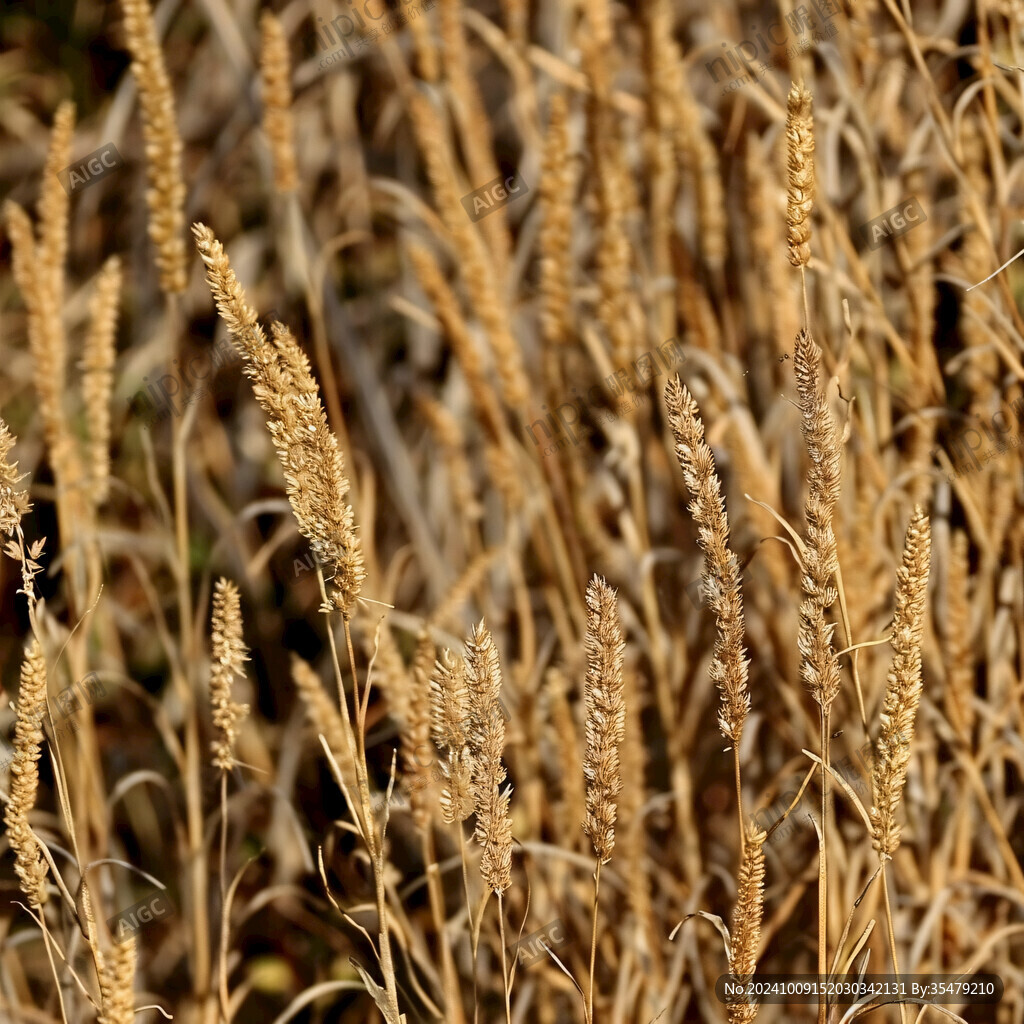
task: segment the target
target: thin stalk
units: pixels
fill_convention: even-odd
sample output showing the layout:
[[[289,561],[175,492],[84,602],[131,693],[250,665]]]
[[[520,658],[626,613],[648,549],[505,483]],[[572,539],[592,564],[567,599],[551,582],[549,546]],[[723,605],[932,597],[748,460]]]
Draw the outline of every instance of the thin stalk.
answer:
[[[595,890],[592,918],[592,930],[589,979],[586,1013],[586,1024],[593,1024],[593,1003],[596,950],[597,928],[600,876],[602,864],[598,857],[594,876]]]
[[[827,850],[828,772],[830,737],[830,711],[823,706],[820,709],[820,745],[822,753],[821,780],[821,832],[819,850],[819,878],[818,893],[819,915],[818,957],[818,975],[823,978],[827,973],[827,912],[828,908],[827,877]],[[826,1024],[827,1003],[825,997],[819,998],[818,1019],[819,1024]]]
[[[327,614],[327,632],[343,718],[346,741],[355,766],[360,798],[360,812],[363,818],[363,830],[374,873],[375,897],[379,923],[378,950],[389,1010],[395,1020],[399,1019],[397,990],[386,909],[386,893],[383,874],[383,853],[370,798],[365,752],[365,715],[369,692],[369,681],[366,687],[363,703],[360,703],[353,648],[348,620],[343,618],[343,623],[356,703],[358,731],[353,732],[333,627],[332,616]],[[322,567],[317,565],[317,575],[323,599],[327,602],[326,588]]]
[[[454,1024],[464,1024],[464,1014],[455,966],[445,927],[444,901],[438,864],[437,864],[432,825],[429,821],[421,835],[421,842],[431,910],[438,939],[441,957],[442,974],[445,991],[445,1002],[448,1018]]]
[[[499,891],[498,896],[500,941],[501,947],[502,969],[503,982],[505,1002],[506,1024],[511,1024],[510,993],[509,973],[507,963],[504,919],[503,904],[503,896]]]
[[[894,975],[899,975],[899,971],[892,913],[887,881],[887,873],[885,869],[885,860],[880,857],[882,868],[881,876],[883,893],[886,911],[886,916]],[[899,1001],[901,1024],[906,1024],[906,1010],[905,1003]]]
[[[226,884],[227,785],[227,773],[222,768],[220,782],[221,828],[219,865],[221,905],[221,933],[219,975],[219,992],[221,1012],[225,1024],[230,1024],[231,1019],[227,981],[227,936],[228,930]]]
[[[474,1024],[478,1024],[479,1013],[478,990],[478,966],[477,962],[479,937],[479,920],[474,922],[471,902],[465,835],[461,823],[456,823],[458,827],[464,886],[467,914],[470,925],[470,931],[473,977],[474,1007]],[[482,920],[482,910],[480,917]]]
[[[734,763],[734,770],[737,804],[740,844],[740,859],[742,860],[745,853],[745,830],[741,784],[741,770],[740,763],[739,742],[733,743]]]
[[[203,831],[200,742],[195,699],[190,670],[196,663],[190,584],[190,561],[186,461],[187,433],[191,420],[185,415],[171,418],[174,527],[175,531],[177,600],[183,675],[176,673],[185,716],[185,741],[187,826],[193,907],[193,991],[201,1005],[205,1005],[209,996],[211,976],[211,955],[209,929],[208,878]],[[181,319],[179,301],[170,294],[167,298],[168,324],[175,356],[180,353],[179,324]]]

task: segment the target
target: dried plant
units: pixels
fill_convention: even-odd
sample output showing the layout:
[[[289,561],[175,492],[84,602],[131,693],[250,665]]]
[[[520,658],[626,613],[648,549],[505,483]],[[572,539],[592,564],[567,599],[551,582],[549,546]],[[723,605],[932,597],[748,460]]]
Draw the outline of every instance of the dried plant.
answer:
[[[86,338],[81,366],[83,373],[82,390],[87,417],[89,440],[89,462],[92,479],[92,500],[96,506],[102,504],[109,494],[110,472],[110,444],[111,426],[110,403],[114,380],[115,335],[122,276],[119,258],[115,256],[107,260],[97,279],[96,292],[90,304],[90,328]]]
[[[466,666],[463,658],[454,656],[446,649],[437,661],[430,685],[431,715],[431,729],[435,745],[443,754],[439,765],[445,781],[440,797],[443,818],[446,823],[465,821],[473,811],[474,805],[471,790],[474,767],[469,732],[469,693],[466,680]]]
[[[833,518],[840,491],[841,444],[820,377],[820,351],[805,329],[797,337],[794,364],[801,416],[801,427],[810,460],[806,509],[807,533],[804,545],[801,584],[806,596],[800,607],[799,649],[803,657],[802,678],[815,701],[826,715],[839,692],[840,680],[838,661],[831,644],[835,625],[826,622],[825,615],[838,596],[833,582],[838,566]]]
[[[248,714],[250,706],[232,701],[232,683],[235,678],[245,678],[244,662],[248,660],[248,650],[242,639],[242,621],[238,588],[222,576],[215,585],[211,618],[211,663],[210,696],[217,739],[212,744],[214,766],[222,772],[228,771],[236,761],[234,751],[240,723]]]
[[[97,1024],[131,1024],[134,1020],[134,981],[136,961],[136,940],[129,935],[112,946],[110,950],[98,952],[99,967],[98,971],[101,999],[101,1009]]]
[[[339,1024],[789,1021],[798,1008],[720,1001],[714,981],[723,974],[998,973],[1007,1021],[1022,1016],[1020,731],[1024,434],[1024,261],[1014,257],[1024,172],[1020,3],[790,5],[776,26],[751,26],[739,5],[444,0],[326,6],[76,0],[70,21],[23,0],[2,8],[0,50],[17,73],[0,92],[2,221],[10,255],[0,266],[5,352],[0,381],[0,518],[9,624],[0,637],[8,710],[0,763],[9,897],[25,906],[0,933],[0,1019],[124,1022],[151,1009],[186,1024],[327,1016]],[[141,423],[133,392],[167,408],[167,423]],[[947,1003],[945,1017],[976,1024],[990,1008]],[[819,999],[818,1024],[836,1024],[851,1008]],[[903,1005],[871,1010],[883,1024],[912,1021]],[[153,886],[176,912],[146,918]]]
[[[161,49],[149,0],[121,0],[124,22],[125,44],[132,56],[132,70],[138,87],[146,149],[149,188],[146,197],[149,214],[149,235],[155,247],[161,287],[167,295],[185,292],[186,273],[184,201],[186,193],[182,169],[182,144],[176,119],[174,96]]]
[[[511,884],[512,826],[509,811],[511,787],[501,788],[507,777],[502,761],[505,738],[504,720],[500,708],[501,670],[497,650],[489,631],[481,621],[475,628],[466,645],[466,685],[468,693],[468,737],[471,754],[471,790],[477,821],[474,837],[484,848],[481,871],[486,886],[499,897]]]
[[[787,231],[790,263],[796,268],[806,267],[810,258],[811,216],[815,192],[814,151],[814,135],[811,111],[812,101],[810,92],[801,85],[794,83],[789,91],[786,130],[788,150],[788,186]]]
[[[922,695],[921,646],[930,562],[931,533],[929,520],[922,508],[916,507],[908,527],[902,564],[897,572],[896,605],[891,642],[894,653],[881,713],[881,730],[872,778],[874,805],[871,810],[872,842],[878,852],[891,857],[899,844],[901,830],[896,818],[909,763],[917,710]]]
[[[286,36],[279,20],[270,10],[264,10],[260,22],[262,43],[261,48],[260,67],[263,90],[263,127],[269,141],[274,173],[274,187],[280,194],[295,190],[298,178],[294,144],[294,132],[291,105],[290,67]]]
[[[622,670],[624,643],[619,622],[615,593],[601,577],[594,577],[587,588],[588,618],[584,646],[587,658],[587,670],[584,693],[586,713],[586,748],[583,769],[587,784],[584,832],[592,841],[595,853],[601,865],[610,861],[615,839],[616,798],[622,788],[618,749],[623,739],[625,715]]]
[[[586,814],[583,824],[584,833],[590,838],[597,858],[592,926],[590,975],[587,999],[587,1020],[593,1021],[594,975],[597,938],[597,915],[602,865],[610,861],[615,841],[616,799],[622,788],[619,758],[619,748],[625,735],[625,714],[623,668],[623,653],[625,646],[620,624],[615,592],[602,577],[593,576],[587,588],[587,626],[584,642],[587,665],[584,693],[586,716],[586,749],[583,761],[583,770],[586,781]]]
[[[747,832],[742,862],[739,873],[737,899],[733,912],[728,957],[729,973],[736,976],[750,978],[755,972],[764,905],[764,845],[766,834],[751,823]],[[728,1008],[728,1024],[744,1024],[755,1019],[760,1007],[756,1000],[751,1003],[730,1004]]]
[[[28,475],[17,473],[18,463],[9,461],[9,454],[18,440],[10,432],[7,423],[0,419],[0,532],[6,537],[11,538],[20,532],[22,519],[31,509],[28,492],[16,486]]]
[[[42,723],[46,710],[47,677],[45,659],[38,640],[32,639],[21,667],[21,683],[18,701],[10,798],[4,810],[4,819],[10,844],[17,856],[15,868],[22,890],[32,907],[39,907],[49,899],[46,887],[47,867],[43,860],[38,842],[30,829],[28,818],[36,803],[39,776],[37,764],[43,739]]]
[[[354,531],[352,510],[346,499],[349,486],[338,441],[329,428],[309,362],[289,330],[278,322],[273,325],[273,342],[269,345],[219,242],[205,225],[195,224],[193,229],[218,311],[246,361],[244,370],[252,382],[256,398],[269,417],[268,425],[284,470],[288,495],[301,534],[309,540],[318,565],[328,567],[330,587],[324,609],[336,608],[349,618],[365,577],[363,555]]]

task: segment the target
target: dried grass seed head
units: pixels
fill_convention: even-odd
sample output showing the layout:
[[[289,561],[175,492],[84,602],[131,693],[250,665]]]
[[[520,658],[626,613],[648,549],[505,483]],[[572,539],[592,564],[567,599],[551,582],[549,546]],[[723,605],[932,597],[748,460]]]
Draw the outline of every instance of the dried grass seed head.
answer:
[[[588,585],[586,596],[587,608],[587,624],[584,642],[587,664],[584,692],[586,715],[586,747],[583,770],[586,781],[586,813],[582,829],[592,842],[596,855],[603,864],[610,860],[615,841],[616,799],[622,787],[619,759],[619,747],[623,741],[625,728],[625,707],[623,693],[623,656],[625,645],[621,629],[615,592],[604,579],[595,575]]]
[[[239,591],[233,583],[221,576],[215,586],[211,624],[211,672],[210,695],[213,712],[213,722],[218,734],[212,745],[215,766],[222,771],[230,769],[235,762],[234,748],[240,722],[249,713],[249,705],[232,702],[232,682],[235,677],[245,678],[244,662],[248,660],[248,650],[242,639],[242,622]]]
[[[794,267],[805,267],[810,259],[811,215],[815,190],[814,167],[814,140],[811,93],[801,85],[794,83],[789,93],[786,132],[788,150],[787,173],[788,194],[787,215],[787,231],[789,259]]]

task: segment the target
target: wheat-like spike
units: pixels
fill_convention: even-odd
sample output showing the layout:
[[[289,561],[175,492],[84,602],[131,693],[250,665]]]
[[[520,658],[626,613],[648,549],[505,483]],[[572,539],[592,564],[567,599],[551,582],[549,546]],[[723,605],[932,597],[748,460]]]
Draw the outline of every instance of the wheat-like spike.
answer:
[[[439,766],[445,781],[440,800],[443,818],[446,823],[465,821],[474,810],[472,787],[473,759],[469,743],[469,693],[467,684],[465,659],[445,650],[437,661],[430,684],[431,730],[435,745],[443,754]]]
[[[481,356],[478,343],[474,340],[460,308],[456,295],[444,276],[435,256],[430,250],[413,240],[408,246],[407,252],[420,285],[433,306],[458,362],[466,378],[476,414],[483,428],[492,439],[501,435],[504,418],[501,405]]]
[[[425,15],[413,18],[409,23],[413,39],[413,44],[416,55],[416,70],[420,78],[424,81],[432,84],[437,82],[440,76],[441,68],[437,46],[431,20]]]
[[[443,0],[439,5],[439,20],[443,54],[442,69],[446,78],[453,112],[459,129],[459,143],[471,181],[476,186],[498,179],[500,171],[494,157],[493,127],[472,64],[466,37],[463,0]],[[497,278],[508,262],[511,243],[504,210],[499,209],[479,223],[479,232],[486,241],[489,263],[498,270]]]
[[[97,950],[98,976],[102,1006],[96,1024],[134,1024],[134,982],[136,962],[136,944],[134,936],[130,934],[115,943],[109,951]]]
[[[706,555],[702,586],[716,621],[716,638],[710,674],[722,694],[719,724],[722,733],[734,746],[738,746],[750,707],[748,684],[748,660],[743,645],[745,628],[738,559],[728,546],[729,524],[712,451],[704,440],[704,427],[696,402],[677,376],[667,384],[665,395],[676,455],[692,498],[689,509],[699,529],[698,542]]]
[[[633,268],[634,257],[628,230],[628,216],[630,212],[628,172],[620,117],[616,111],[600,101],[600,73],[594,69],[598,65],[605,71],[605,56],[595,51],[587,51],[586,69],[592,80],[594,95],[589,102],[588,138],[596,172],[593,177],[598,209],[597,215],[599,236],[596,253],[597,276],[600,295],[597,308],[599,318],[611,342],[611,355],[615,365],[627,365],[635,357],[637,317]]]
[[[764,842],[767,834],[750,821],[747,828],[743,857],[738,879],[737,898],[733,913],[728,957],[730,974],[749,977],[755,970],[760,939],[764,900]],[[728,1024],[746,1024],[756,1018],[759,1008],[758,1001],[747,1003],[731,1003],[728,1007]]]
[[[137,83],[141,105],[149,187],[146,197],[149,214],[149,235],[157,250],[156,262],[160,272],[161,289],[168,294],[184,292],[186,285],[186,256],[184,240],[184,211],[185,189],[182,170],[182,144],[177,125],[173,93],[162,53],[152,12],[148,0],[121,0],[126,44],[132,58],[132,71]]]
[[[572,274],[573,262],[571,256],[575,175],[569,151],[568,102],[564,94],[558,93],[551,97],[549,126],[545,139],[542,174],[539,189],[539,198],[542,211],[539,245],[541,256],[539,265],[541,300],[540,320],[545,342],[545,355],[558,362],[557,347],[568,344],[572,338]],[[549,388],[558,385],[550,371],[548,377]]]
[[[18,462],[9,462],[8,456],[18,440],[10,431],[6,422],[0,417],[0,533],[9,538],[19,531],[22,518],[32,509],[27,492],[16,487],[28,474],[17,473]]]
[[[502,761],[505,737],[504,721],[500,708],[501,671],[498,653],[488,628],[481,622],[475,628],[466,645],[466,677],[469,712],[468,744],[471,752],[472,792],[477,818],[474,837],[484,848],[481,871],[485,884],[496,894],[501,895],[511,884],[512,827],[509,811],[511,787],[501,790],[506,774]]]
[[[239,592],[235,584],[221,576],[215,585],[211,618],[211,668],[210,695],[214,727],[219,735],[211,745],[214,753],[213,765],[223,771],[229,770],[235,762],[234,749],[240,722],[248,715],[249,705],[232,702],[232,680],[236,677],[245,679],[244,662],[248,660],[248,649],[242,639],[242,621]]]
[[[45,538],[36,541],[26,550],[21,523],[23,517],[32,507],[26,491],[17,488],[18,483],[29,474],[17,474],[17,462],[8,462],[8,456],[17,440],[10,432],[5,422],[0,417],[0,534],[10,539],[3,551],[10,557],[21,564],[22,588],[19,592],[26,594],[31,608],[36,600],[33,578],[42,568],[36,560],[41,554]]]
[[[39,400],[39,408],[45,438],[53,462],[55,474],[66,479],[70,472],[66,463],[71,451],[63,405],[66,376],[66,346],[60,307],[54,305],[58,297],[51,292],[54,274],[43,271],[41,245],[36,245],[31,222],[24,210],[9,200],[4,207],[8,231],[12,247],[12,267],[15,279],[23,296],[27,312],[29,345],[33,364],[33,381]]]
[[[408,709],[408,720],[401,734],[401,744],[404,769],[413,817],[418,827],[426,828],[429,822],[428,807],[425,799],[426,789],[429,783],[430,761],[425,761],[419,754],[430,751],[431,721],[430,696],[431,685],[430,668],[434,661],[434,646],[428,630],[424,626],[418,636],[416,652],[411,669],[412,683]]]
[[[681,73],[683,66],[678,46],[669,32],[664,44],[671,59],[670,79],[675,87],[670,90],[674,106],[675,144],[685,171],[692,181],[696,199],[699,243],[708,265],[717,272],[721,270],[726,255],[728,225],[718,151],[703,123],[701,107],[696,98],[685,74]]]
[[[16,856],[15,868],[21,887],[31,906],[38,907],[47,901],[46,881],[47,867],[37,841],[30,831],[28,817],[35,805],[39,780],[37,763],[40,756],[40,747],[44,738],[42,724],[46,711],[47,670],[45,660],[39,640],[32,638],[21,667],[20,689],[17,702],[14,747],[15,751],[11,767],[10,798],[3,812],[10,845]]]
[[[527,42],[529,23],[529,6],[525,0],[502,0],[502,5],[507,34],[514,46],[521,50],[525,48]]]
[[[63,101],[55,113],[53,131],[44,169],[37,209],[39,228],[38,266],[35,271],[41,276],[43,290],[53,301],[58,324],[64,307],[64,270],[67,252],[70,197],[57,174],[71,163],[72,144],[75,124],[75,105],[70,101]],[[64,335],[61,329],[60,341],[61,370],[64,366]],[[63,376],[54,385],[63,390]]]
[[[256,399],[268,416],[268,426],[284,471],[287,493],[301,534],[309,540],[318,564],[325,567],[330,602],[323,610],[338,609],[349,619],[366,575],[361,547],[354,530],[352,509],[347,500],[349,484],[344,472],[344,462],[335,434],[330,430],[310,364],[289,330],[277,321],[273,326],[273,343],[268,345],[254,310],[246,304],[244,291],[238,283],[224,249],[208,227],[197,223],[193,227],[198,249],[207,269],[207,278],[219,312],[245,361],[244,373],[251,379]]]
[[[970,747],[974,721],[974,683],[971,660],[971,629],[968,587],[969,568],[968,557],[968,537],[962,529],[953,533],[947,576],[947,629],[945,659],[947,674],[945,703],[948,717],[960,739]]]
[[[409,115],[424,159],[427,177],[435,194],[436,205],[453,240],[453,247],[459,256],[460,266],[471,306],[483,326],[490,344],[504,402],[512,410],[522,410],[529,398],[530,390],[520,348],[510,329],[511,318],[507,304],[494,282],[490,261],[478,229],[468,218],[460,200],[460,188],[441,119],[429,100],[415,89],[407,93]]]
[[[891,641],[894,653],[881,714],[882,727],[872,775],[874,802],[870,814],[873,846],[881,853],[891,856],[899,845],[901,829],[895,819],[907,773],[918,705],[922,694],[921,647],[930,563],[930,522],[922,507],[916,506],[907,530],[902,564],[897,571],[896,603]]]
[[[260,64],[263,104],[263,129],[269,140],[274,174],[274,187],[278,193],[292,192],[296,187],[298,179],[294,140],[288,45],[284,30],[278,18],[270,10],[264,10],[261,19],[261,47]]]
[[[458,511],[459,518],[466,525],[480,521],[483,509],[475,495],[474,477],[467,451],[468,439],[459,418],[442,402],[425,395],[419,395],[414,400],[426,423],[444,466],[452,500],[452,507]],[[455,608],[446,600],[440,611],[432,614],[432,622],[443,627]],[[481,573],[477,571],[467,590],[455,596],[464,602],[470,590],[479,585]],[[488,569],[493,556],[492,551],[483,569]],[[482,557],[482,553],[470,563],[470,568]]]
[[[840,684],[839,664],[831,641],[836,624],[826,622],[825,613],[838,597],[832,581],[839,566],[833,524],[833,517],[840,493],[841,443],[820,377],[821,352],[806,330],[798,333],[794,356],[794,365],[801,418],[801,427],[810,460],[806,509],[807,533],[801,583],[806,597],[801,603],[798,647],[803,657],[802,677],[814,700],[827,712],[838,693]]]
[[[351,794],[358,794],[357,774],[351,757],[342,718],[337,703],[326,691],[318,675],[311,665],[296,654],[291,653],[291,675],[306,709],[307,718],[317,733],[324,735],[340,767],[346,786]]]
[[[600,577],[595,575],[588,585],[586,596],[587,608],[587,624],[584,644],[587,660],[584,694],[586,714],[586,747],[583,770],[586,781],[586,813],[582,830],[591,839],[595,853],[602,864],[610,861],[615,842],[616,799],[622,787],[618,750],[624,737],[625,719],[622,664],[625,645],[619,621],[616,592]]]
[[[443,628],[447,628],[449,623],[456,620],[465,603],[484,581],[493,564],[500,556],[500,548],[494,547],[483,550],[474,556],[437,605],[431,616],[431,622]]]
[[[795,267],[805,267],[810,259],[811,215],[815,190],[814,163],[814,140],[811,93],[801,85],[794,83],[789,91],[786,130],[788,149],[788,186],[787,231],[790,263]]]
[[[113,369],[115,357],[115,337],[119,299],[122,279],[119,257],[112,256],[105,263],[97,279],[96,290],[90,304],[90,327],[86,338],[81,366],[83,373],[83,395],[87,417],[89,440],[89,462],[91,470],[91,493],[94,506],[99,506],[108,497],[110,478],[110,400],[113,387]]]

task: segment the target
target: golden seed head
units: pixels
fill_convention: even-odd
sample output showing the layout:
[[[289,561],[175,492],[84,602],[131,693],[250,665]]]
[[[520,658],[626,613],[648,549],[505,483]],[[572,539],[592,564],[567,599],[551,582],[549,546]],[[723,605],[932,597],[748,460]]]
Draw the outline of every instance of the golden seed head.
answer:
[[[511,787],[500,789],[507,776],[502,761],[505,738],[504,720],[500,706],[501,670],[497,650],[489,631],[481,621],[466,644],[466,676],[469,714],[467,731],[472,775],[471,786],[477,818],[474,837],[484,848],[481,870],[485,883],[495,894],[502,894],[511,884],[512,831],[509,810]]]
[[[728,957],[730,973],[739,976],[748,976],[754,973],[757,960],[757,951],[760,939],[764,899],[764,842],[767,834],[752,822],[747,825],[742,864],[739,871],[737,899],[733,913]],[[759,1007],[757,1002],[729,1004],[728,1013],[729,1024],[747,1024],[756,1017]]]
[[[435,745],[443,754],[439,766],[445,781],[440,798],[443,820],[447,823],[466,820],[473,811],[472,784],[472,753],[469,746],[469,694],[467,685],[465,660],[445,649],[437,661],[430,684],[431,730]]]
[[[738,559],[728,546],[729,525],[713,454],[704,437],[704,427],[696,402],[677,376],[667,384],[665,394],[676,455],[692,498],[689,509],[699,529],[698,543],[705,552],[704,589],[709,595],[708,603],[716,619],[716,639],[710,675],[722,694],[722,704],[719,714],[719,726],[724,736],[734,745],[740,742],[743,726],[749,712],[748,664],[743,645],[745,626]]]
[[[800,330],[793,357],[801,419],[801,427],[809,457],[808,496],[806,504],[807,534],[804,547],[801,583],[805,598],[801,603],[798,647],[802,656],[801,675],[814,700],[827,710],[838,695],[841,681],[838,660],[831,640],[836,624],[827,622],[826,611],[838,599],[833,580],[839,566],[833,520],[840,493],[842,447],[838,431],[830,410],[820,374],[821,352],[806,330]]]
[[[197,223],[193,227],[198,249],[207,269],[207,279],[219,312],[245,361],[244,373],[251,379],[256,399],[267,414],[270,433],[283,466],[288,496],[301,534],[309,540],[317,564],[324,567],[329,602],[323,610],[339,609],[346,618],[350,617],[366,575],[361,547],[354,530],[352,509],[347,500],[349,486],[336,436],[330,429],[308,360],[288,328],[277,321],[272,327],[273,339],[268,344],[254,310],[246,304],[244,291],[235,276],[224,249],[208,227]]]
[[[10,799],[4,810],[4,819],[10,844],[16,855],[15,869],[22,890],[33,908],[44,904],[48,897],[45,884],[48,870],[37,841],[30,829],[28,817],[35,805],[39,779],[37,764],[44,738],[42,724],[46,711],[47,676],[45,659],[38,640],[33,638],[26,653],[21,670],[14,744],[15,752],[11,767]]]
[[[27,492],[17,488],[18,483],[28,475],[17,473],[17,462],[8,462],[8,455],[18,439],[11,434],[5,421],[0,417],[0,534],[10,537],[19,529],[22,517],[30,511],[31,507]]]
[[[119,940],[108,950],[97,950],[98,977],[101,997],[101,1006],[97,1024],[134,1024],[134,981],[136,962],[136,943],[134,935],[129,934]]]
[[[290,65],[287,40],[281,22],[268,10],[264,10],[261,19],[261,48],[260,65],[263,95],[263,127],[269,141],[273,165],[275,190],[281,193],[293,191],[298,181],[291,107]]]
[[[214,725],[218,735],[212,746],[214,754],[214,765],[223,771],[230,769],[235,762],[234,749],[239,723],[249,713],[249,706],[232,702],[232,679],[245,677],[244,662],[248,660],[248,650],[242,639],[242,622],[239,591],[233,583],[221,576],[215,586],[211,619],[211,672],[210,693]]]
[[[930,563],[930,521],[922,508],[917,505],[908,526],[902,563],[897,572],[896,603],[891,641],[894,653],[881,715],[882,727],[872,774],[874,802],[870,812],[874,847],[881,853],[891,856],[899,846],[901,829],[895,819],[908,769],[917,709],[922,695],[921,650]]]
[[[586,781],[586,813],[582,830],[592,841],[595,853],[602,863],[609,862],[615,842],[616,799],[622,787],[618,750],[624,737],[625,713],[622,666],[625,645],[621,629],[615,592],[604,579],[595,575],[587,587],[587,624],[584,644],[587,660],[584,696],[586,711],[586,747],[583,770]]]
[[[814,142],[811,93],[800,85],[794,83],[789,93],[786,132],[788,148],[788,186],[787,231],[790,263],[796,267],[806,266],[810,257],[811,217],[815,188],[813,152]]]
[[[157,250],[156,260],[160,273],[161,288],[168,294],[185,292],[186,266],[184,203],[186,193],[182,170],[182,144],[176,121],[174,97],[161,49],[149,0],[121,0],[126,44],[132,58],[132,71],[137,83],[142,114],[149,187],[146,196],[149,213],[149,235]]]

